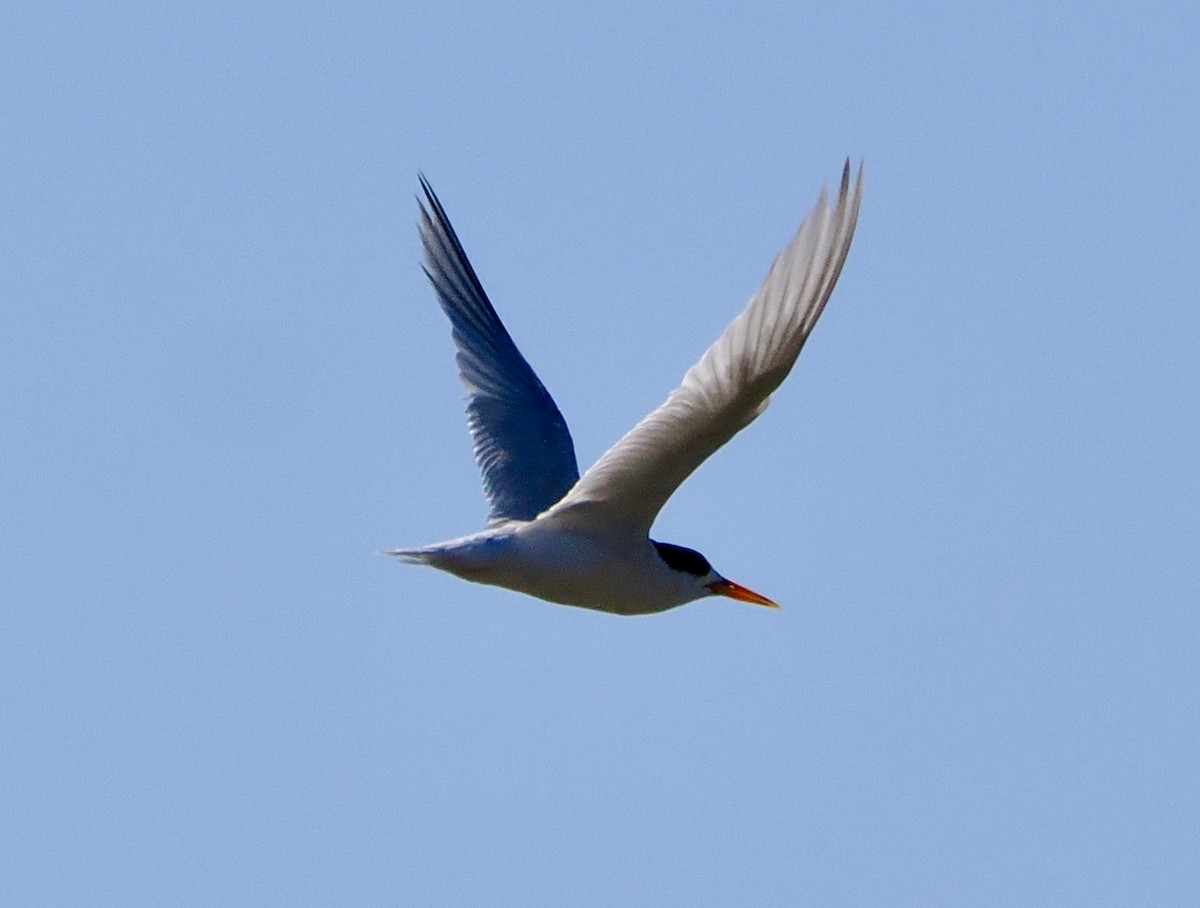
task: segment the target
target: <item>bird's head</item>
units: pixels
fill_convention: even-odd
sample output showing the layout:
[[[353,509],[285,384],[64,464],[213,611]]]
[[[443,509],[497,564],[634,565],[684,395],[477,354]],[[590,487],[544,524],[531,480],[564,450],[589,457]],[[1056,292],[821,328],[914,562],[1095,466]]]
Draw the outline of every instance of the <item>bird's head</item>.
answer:
[[[696,598],[715,595],[774,608],[780,608],[775,602],[718,574],[702,554],[690,548],[651,540],[661,559],[674,571],[687,576],[696,589]]]

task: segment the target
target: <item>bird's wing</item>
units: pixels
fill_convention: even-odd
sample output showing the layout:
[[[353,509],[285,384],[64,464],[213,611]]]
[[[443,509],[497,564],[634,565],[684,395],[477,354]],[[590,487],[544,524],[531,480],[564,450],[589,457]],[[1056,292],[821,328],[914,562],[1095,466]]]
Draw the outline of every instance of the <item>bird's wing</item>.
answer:
[[[830,296],[849,249],[859,210],[862,185],[862,167],[852,189],[847,159],[835,205],[828,207],[825,190],[795,236],[774,262],[766,278],[746,308],[688,372],[663,405],[648,415],[601,457],[546,517],[582,527],[617,526],[629,531],[647,533],[658,512],[675,490],[701,463],[759,415],[767,406],[769,396],[787,375]]]
[[[570,431],[554,401],[517,348],[488,299],[436,195],[422,175],[424,202],[420,204],[420,231],[425,251],[425,270],[434,287],[439,303],[451,321],[461,379],[468,390],[467,410],[475,457],[482,475],[484,491],[490,503],[489,524],[511,519],[530,520],[562,498],[579,477]]]

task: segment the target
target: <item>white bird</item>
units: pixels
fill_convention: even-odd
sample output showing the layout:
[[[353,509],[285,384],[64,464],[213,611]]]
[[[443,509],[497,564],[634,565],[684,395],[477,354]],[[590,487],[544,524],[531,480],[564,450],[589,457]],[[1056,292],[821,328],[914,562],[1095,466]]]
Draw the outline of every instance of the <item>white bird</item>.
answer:
[[[389,551],[408,562],[426,564],[471,581],[504,587],[557,603],[628,615],[655,613],[713,594],[777,608],[769,599],[721,576],[698,551],[649,539],[650,526],[672,493],[701,463],[765,410],[770,396],[787,375],[830,296],[850,246],[860,206],[862,167],[852,188],[847,159],[835,205],[828,207],[825,190],[744,310],[685,375],[679,387],[579,477],[571,435],[557,406],[516,346],[487,297],[436,195],[423,177],[420,230],[425,252],[425,270],[452,325],[461,379],[467,388],[469,425],[490,511],[486,529],[476,534],[419,548]]]

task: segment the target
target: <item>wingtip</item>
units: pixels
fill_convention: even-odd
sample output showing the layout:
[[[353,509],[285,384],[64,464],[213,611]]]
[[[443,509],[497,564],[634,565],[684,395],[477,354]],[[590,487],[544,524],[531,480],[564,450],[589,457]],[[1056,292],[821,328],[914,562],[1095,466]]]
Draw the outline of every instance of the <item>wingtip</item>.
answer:
[[[416,197],[419,206],[422,212],[428,214],[428,211],[440,211],[441,207],[440,203],[429,181],[423,171],[418,171],[417,175],[422,193],[424,198],[419,193]]]
[[[845,159],[839,187],[839,201],[844,199],[851,193],[850,184],[852,160],[848,155]],[[857,196],[861,194],[864,179],[865,167],[865,160],[859,160],[857,171],[855,176],[853,193]]]

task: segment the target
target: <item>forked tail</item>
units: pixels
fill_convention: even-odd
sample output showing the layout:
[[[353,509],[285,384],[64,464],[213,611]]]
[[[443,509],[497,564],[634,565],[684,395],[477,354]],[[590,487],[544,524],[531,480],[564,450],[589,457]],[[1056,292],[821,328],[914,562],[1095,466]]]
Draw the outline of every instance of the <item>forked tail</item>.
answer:
[[[395,557],[409,564],[430,564],[435,550],[427,548],[421,548],[419,549],[402,549],[386,550],[380,553],[382,554]]]

